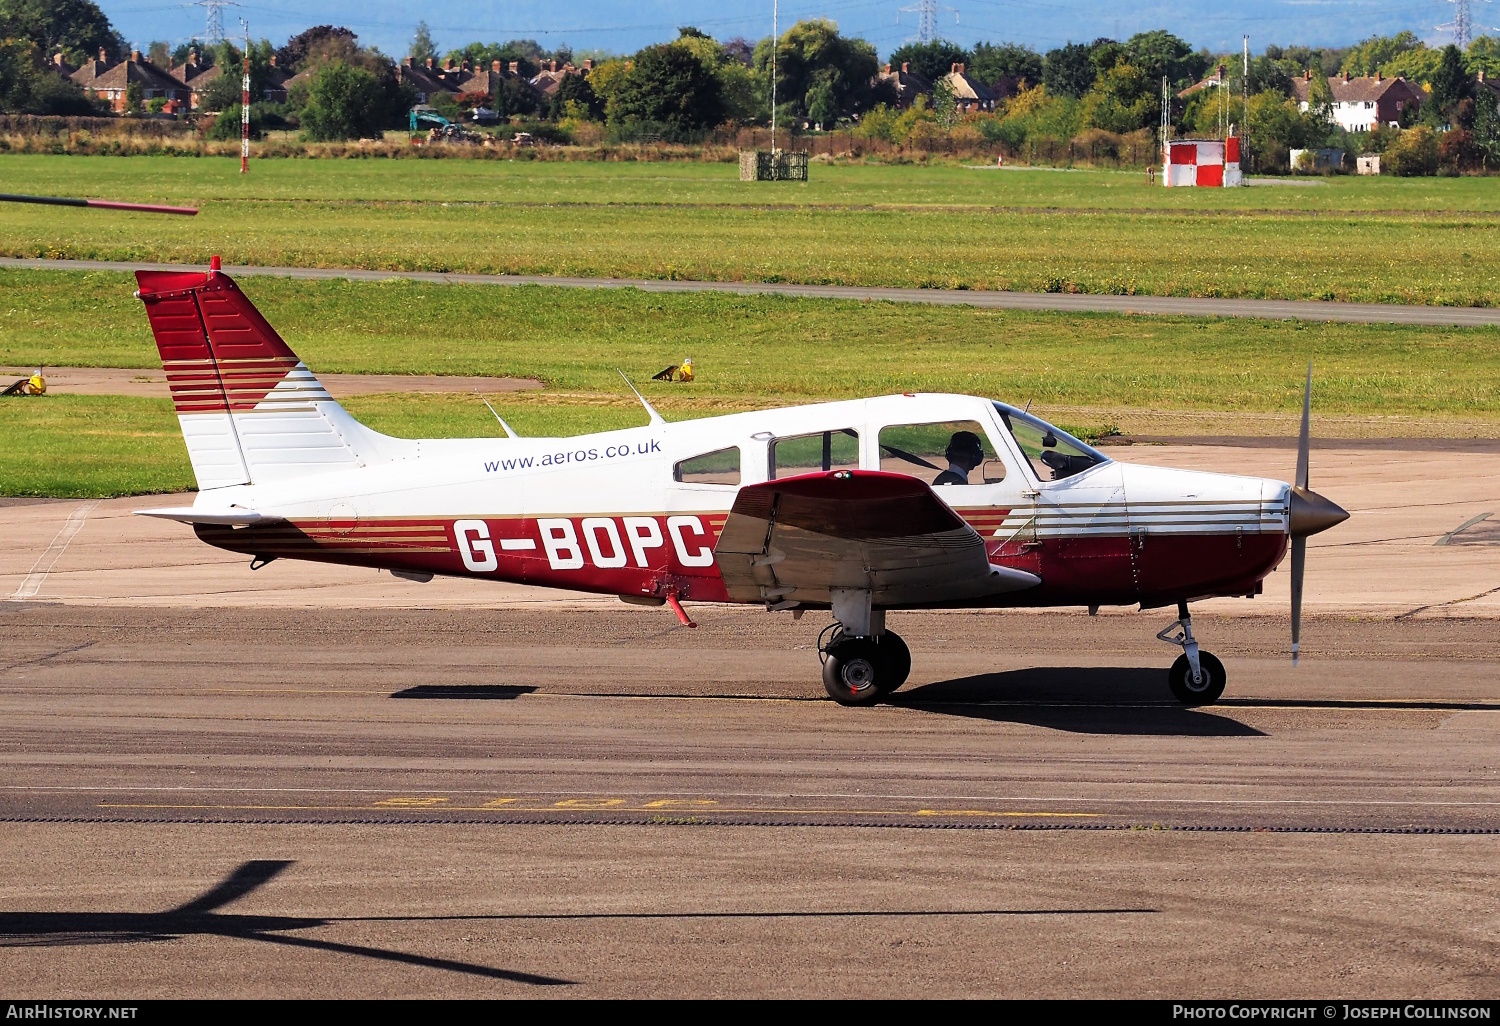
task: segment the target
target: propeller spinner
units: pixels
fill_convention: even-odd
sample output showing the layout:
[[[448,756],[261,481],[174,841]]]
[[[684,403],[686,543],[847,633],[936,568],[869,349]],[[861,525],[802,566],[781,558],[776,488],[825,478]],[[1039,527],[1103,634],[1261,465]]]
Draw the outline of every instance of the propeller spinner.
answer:
[[[1292,490],[1289,505],[1289,534],[1291,538],[1291,651],[1293,664],[1297,665],[1299,653],[1300,624],[1307,537],[1335,526],[1349,518],[1349,513],[1327,498],[1311,490],[1309,486],[1310,412],[1312,368],[1311,362],[1307,372],[1295,484]]]

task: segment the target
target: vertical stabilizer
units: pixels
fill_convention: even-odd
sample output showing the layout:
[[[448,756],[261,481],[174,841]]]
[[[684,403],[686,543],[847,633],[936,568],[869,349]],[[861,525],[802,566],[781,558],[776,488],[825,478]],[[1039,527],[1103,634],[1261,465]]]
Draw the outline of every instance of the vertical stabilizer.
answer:
[[[309,474],[362,466],[376,459],[381,436],[363,427],[343,410],[227,275],[220,273],[138,271],[139,296],[145,304],[200,490],[244,484],[270,484]]]

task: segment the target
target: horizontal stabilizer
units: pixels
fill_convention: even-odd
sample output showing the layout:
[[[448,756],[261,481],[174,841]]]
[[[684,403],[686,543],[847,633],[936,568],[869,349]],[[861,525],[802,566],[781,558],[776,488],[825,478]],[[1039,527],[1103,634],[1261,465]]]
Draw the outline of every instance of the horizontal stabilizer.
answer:
[[[146,516],[192,524],[206,524],[224,526],[243,526],[269,523],[282,519],[239,507],[212,509],[193,507],[175,507],[133,511],[137,515]]]

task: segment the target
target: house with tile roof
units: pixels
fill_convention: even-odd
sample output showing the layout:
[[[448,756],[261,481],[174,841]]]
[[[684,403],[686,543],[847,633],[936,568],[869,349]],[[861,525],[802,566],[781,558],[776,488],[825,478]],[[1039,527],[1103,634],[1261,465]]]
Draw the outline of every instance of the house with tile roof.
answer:
[[[1417,108],[1427,99],[1423,91],[1400,76],[1387,78],[1378,72],[1372,76],[1351,77],[1348,73],[1326,79],[1333,99],[1331,113],[1336,123],[1349,132],[1367,132],[1378,125],[1398,125],[1403,112]],[[1302,111],[1309,110],[1312,79],[1310,70],[1300,79],[1293,80],[1294,95]]]
[[[140,86],[142,103],[157,98],[167,99],[170,108],[187,110],[192,93],[186,84],[142,57],[140,50],[132,51],[129,59],[101,69],[105,62],[104,52],[101,48],[99,61],[86,62],[69,77],[92,95],[107,100],[116,113],[124,113],[127,107],[127,90],[132,83]]]
[[[952,92],[959,110],[963,112],[978,111],[993,111],[997,98],[995,91],[968,74],[964,63],[953,63],[949,74],[942,77],[940,81],[947,84]]]

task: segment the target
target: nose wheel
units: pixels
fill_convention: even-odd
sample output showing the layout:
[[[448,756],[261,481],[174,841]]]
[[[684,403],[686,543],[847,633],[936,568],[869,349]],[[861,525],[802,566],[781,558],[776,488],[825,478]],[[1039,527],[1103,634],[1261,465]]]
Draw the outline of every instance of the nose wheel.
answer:
[[[908,646],[895,632],[887,630],[876,636],[858,637],[844,634],[842,628],[836,625],[831,638],[819,651],[823,661],[822,677],[827,693],[838,703],[850,706],[866,706],[875,704],[882,697],[898,689],[908,677],[911,666],[911,656]]]
[[[1182,648],[1184,653],[1175,660],[1168,674],[1168,684],[1175,698],[1185,705],[1195,706],[1212,704],[1222,696],[1228,679],[1222,662],[1211,653],[1201,650],[1193,635],[1191,621],[1186,602],[1178,602],[1178,619],[1156,635],[1160,640]]]

